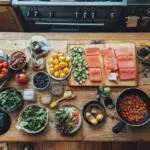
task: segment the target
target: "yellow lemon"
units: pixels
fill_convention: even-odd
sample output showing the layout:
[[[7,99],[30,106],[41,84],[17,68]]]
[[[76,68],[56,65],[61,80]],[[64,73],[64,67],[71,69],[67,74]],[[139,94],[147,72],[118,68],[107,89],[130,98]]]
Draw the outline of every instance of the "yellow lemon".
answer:
[[[49,73],[53,75],[55,71],[54,68],[50,68],[49,71]]]
[[[67,56],[65,61],[68,63],[71,61],[71,58]]]
[[[61,74],[63,72],[60,68],[59,73]]]
[[[68,74],[69,73],[69,69],[66,67],[63,69],[63,73]]]
[[[48,64],[52,64],[53,62],[53,58],[49,58],[48,63]]]
[[[58,59],[54,59],[53,63],[54,65],[58,65],[59,63]]]
[[[68,66],[67,62],[64,62],[64,67],[67,67]]]
[[[59,57],[63,56],[63,53],[59,53],[58,56]]]
[[[57,79],[59,77],[59,73],[60,72],[56,71],[55,70],[54,75]]]
[[[59,69],[59,65],[55,65],[54,67],[55,71],[58,71]]]
[[[54,59],[58,57],[58,53],[54,52],[55,53],[52,53],[51,57]]]
[[[65,65],[64,62],[60,62],[59,65],[60,68],[64,68]]]
[[[59,59],[60,63],[61,62],[65,61],[64,56],[60,56]]]
[[[66,74],[62,72],[60,75],[60,78],[65,78]]]
[[[55,65],[51,64],[50,63],[49,68],[54,68],[54,66]]]
[[[72,66],[71,65],[71,61],[69,64],[68,62],[68,67]]]

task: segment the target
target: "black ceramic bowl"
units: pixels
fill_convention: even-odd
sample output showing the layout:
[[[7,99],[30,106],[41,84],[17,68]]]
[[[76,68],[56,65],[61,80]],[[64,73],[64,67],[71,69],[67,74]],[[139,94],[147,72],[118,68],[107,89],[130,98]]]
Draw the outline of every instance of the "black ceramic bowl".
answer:
[[[92,126],[99,126],[104,123],[104,122],[106,119],[106,111],[104,107],[99,101],[94,100],[89,102],[83,107],[82,114],[84,119],[86,123],[87,123]],[[102,113],[104,117],[102,121],[98,122],[98,124],[97,125],[93,125],[92,123],[87,120],[86,115],[87,112],[92,112],[90,111],[94,108],[99,109]]]
[[[35,73],[32,78],[32,83],[35,88],[39,90],[43,90],[47,88],[49,86],[50,82],[50,78],[48,74],[45,72],[41,71],[36,73]]]

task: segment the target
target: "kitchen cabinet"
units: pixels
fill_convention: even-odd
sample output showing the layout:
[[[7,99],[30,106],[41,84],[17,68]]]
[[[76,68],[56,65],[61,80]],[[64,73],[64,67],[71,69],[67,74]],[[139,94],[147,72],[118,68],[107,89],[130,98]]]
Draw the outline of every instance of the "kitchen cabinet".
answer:
[[[0,31],[9,32],[16,32],[23,31],[20,21],[19,21],[13,8],[14,7],[8,6],[0,6]]]

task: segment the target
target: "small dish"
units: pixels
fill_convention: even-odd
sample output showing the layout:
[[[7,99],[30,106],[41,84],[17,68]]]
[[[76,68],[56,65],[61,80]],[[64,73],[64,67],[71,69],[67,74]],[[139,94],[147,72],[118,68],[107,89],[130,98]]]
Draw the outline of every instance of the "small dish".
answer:
[[[44,92],[40,94],[39,99],[40,103],[46,105],[46,104],[50,104],[52,100],[52,94],[49,92]]]
[[[64,90],[63,85],[60,83],[54,83],[51,85],[51,89],[50,90],[53,96],[61,96],[63,94]]]
[[[50,77],[49,76],[46,72],[40,71],[36,73],[35,73],[32,78],[32,84],[35,88],[39,90],[43,90],[47,88],[48,87],[50,83]]]
[[[26,64],[27,59],[25,54],[21,51],[17,51],[13,53],[12,53],[9,60],[9,65],[11,69],[17,71],[15,70],[19,70],[23,68]]]
[[[101,96],[104,97],[108,97],[109,96],[111,92],[111,88],[108,86],[101,86],[100,88],[99,86],[99,91]],[[105,89],[106,89],[106,90],[105,91]]]
[[[104,122],[106,118],[106,111],[103,105],[97,101],[95,100],[88,102],[84,107],[82,111],[82,114],[85,121],[87,123],[90,125],[96,127],[94,126],[99,126],[104,123]],[[89,121],[87,117],[87,112],[94,120],[94,122]],[[99,115],[102,114],[101,117],[104,117],[100,119],[102,120],[98,120],[97,117]]]
[[[62,107],[58,110],[57,111],[55,114],[56,126],[59,131],[64,134],[73,134],[79,130],[82,124],[82,118],[79,110],[76,106],[70,105],[66,105]],[[69,123],[67,125],[68,120],[70,120],[68,121],[72,123]],[[73,124],[74,126],[74,127],[72,126]]]

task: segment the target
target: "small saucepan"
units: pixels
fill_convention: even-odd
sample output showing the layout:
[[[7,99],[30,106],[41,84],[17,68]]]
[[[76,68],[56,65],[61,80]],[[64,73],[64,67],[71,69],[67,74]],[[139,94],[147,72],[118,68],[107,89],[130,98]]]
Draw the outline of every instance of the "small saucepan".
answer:
[[[116,106],[116,110],[117,114],[121,121],[114,126],[112,130],[113,130],[113,132],[117,134],[118,133],[122,131],[122,130],[125,126],[126,125],[132,126],[134,127],[138,127],[144,125],[149,122],[150,118],[150,98],[143,90],[136,88],[130,88],[125,90],[119,95],[118,99],[117,97]],[[131,95],[138,96],[140,99],[141,100],[146,104],[146,115],[145,113],[144,118],[137,122],[135,121],[130,121],[124,117],[123,116],[121,113],[119,103],[120,105],[120,101],[122,101],[126,96],[130,96]]]
[[[99,88],[97,89],[96,100],[92,100],[87,103],[86,104],[83,108],[82,113],[84,119],[86,123],[87,123],[92,126],[99,126],[105,122],[106,118],[106,112],[105,108],[101,102],[100,99],[100,95]],[[87,117],[87,112],[90,116],[88,117],[93,117],[96,119],[93,119],[97,122],[90,122]],[[98,120],[97,117],[99,114],[100,116],[98,117],[102,117],[103,118],[99,118],[102,120]]]

